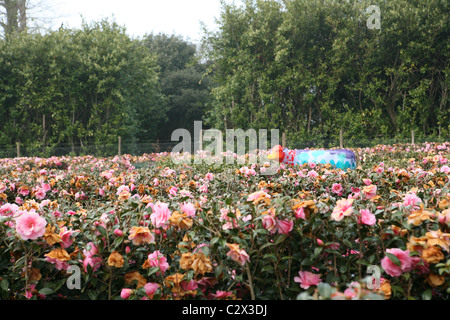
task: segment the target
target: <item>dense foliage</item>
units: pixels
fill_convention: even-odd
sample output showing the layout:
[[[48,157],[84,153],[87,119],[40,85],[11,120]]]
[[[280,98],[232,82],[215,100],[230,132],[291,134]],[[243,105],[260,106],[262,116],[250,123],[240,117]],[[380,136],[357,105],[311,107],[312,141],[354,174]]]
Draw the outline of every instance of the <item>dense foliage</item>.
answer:
[[[202,84],[204,66],[197,61],[195,46],[175,36],[149,35],[141,39],[133,39],[128,36],[124,28],[105,20],[97,23],[85,24],[80,31],[64,28],[44,34],[34,33],[23,33],[0,40],[0,124],[3,129],[0,135],[0,144],[4,149],[14,147],[18,141],[27,149],[27,154],[54,155],[57,146],[66,146],[74,155],[81,145],[84,154],[92,153],[110,155],[117,153],[117,140],[120,135],[129,152],[138,153],[137,143],[161,139],[170,140],[170,133],[181,125],[193,124],[194,120],[200,118],[209,96],[207,76]]]
[[[449,299],[450,278],[450,190],[449,143],[416,145],[380,145],[374,148],[354,149],[358,156],[358,169],[343,171],[325,165],[281,166],[273,176],[262,174],[268,164],[222,165],[206,164],[195,164],[191,162],[175,165],[169,153],[107,158],[82,157],[1,159],[0,178],[0,296],[4,299],[310,299]],[[80,271],[77,285],[75,267]],[[368,272],[377,267],[380,274]]]
[[[340,129],[345,129],[345,141],[358,141],[363,145],[374,138],[410,137],[413,129],[417,136],[449,137],[450,127],[450,110],[448,102],[450,11],[449,2],[444,0],[416,1],[357,1],[311,0],[271,1],[247,0],[240,5],[224,3],[217,32],[209,32],[205,38],[205,45],[213,62],[212,69],[217,85],[213,90],[214,106],[209,115],[210,125],[220,128],[277,128],[287,132],[289,141],[317,141],[338,138]],[[381,29],[371,29],[366,25],[373,12],[365,10],[374,4],[380,8]]]

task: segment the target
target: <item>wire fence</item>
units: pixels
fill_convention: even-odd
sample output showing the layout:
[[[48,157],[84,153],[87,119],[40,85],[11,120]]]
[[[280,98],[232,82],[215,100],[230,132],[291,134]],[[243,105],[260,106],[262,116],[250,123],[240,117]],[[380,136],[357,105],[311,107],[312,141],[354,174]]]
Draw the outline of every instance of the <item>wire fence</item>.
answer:
[[[116,144],[86,145],[81,145],[63,144],[55,146],[41,147],[34,145],[33,146],[17,143],[16,146],[6,145],[0,145],[0,158],[37,157],[47,158],[51,157],[76,156],[110,157],[127,154],[135,156],[154,153],[169,152],[173,151],[175,147],[180,145],[180,141],[149,141],[141,142],[122,140],[119,136]],[[350,139],[344,140],[342,136],[338,139],[319,138],[312,140],[299,140],[289,139],[283,134],[282,140],[278,143],[291,149],[336,148],[360,148],[373,147],[377,145],[409,144],[417,144],[429,142],[446,142],[450,141],[450,137],[420,137],[416,138],[413,133],[410,138],[382,138]],[[195,153],[196,150],[208,148],[210,141],[183,141],[184,147],[183,151],[188,151]],[[269,140],[267,144],[268,149],[272,147]],[[236,150],[223,150],[223,152],[229,151],[236,152]],[[227,147],[225,142],[223,148]]]

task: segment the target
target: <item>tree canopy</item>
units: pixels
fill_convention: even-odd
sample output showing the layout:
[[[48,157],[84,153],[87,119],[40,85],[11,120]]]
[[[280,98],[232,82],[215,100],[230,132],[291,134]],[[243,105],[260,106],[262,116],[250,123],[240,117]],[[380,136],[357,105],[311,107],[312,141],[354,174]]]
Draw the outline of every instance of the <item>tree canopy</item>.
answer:
[[[286,131],[292,141],[324,140],[338,137],[340,128],[345,130],[346,140],[366,142],[374,138],[403,137],[415,130],[417,136],[448,136],[450,131],[450,113],[448,104],[449,54],[449,2],[440,0],[420,1],[363,1],[295,0],[278,1],[244,0],[242,6],[224,3],[219,21],[219,31],[207,33],[206,41],[213,64],[214,78],[217,85],[212,91],[214,101],[209,120],[214,126],[222,128],[277,128]],[[367,11],[368,5],[377,5],[381,13],[381,29],[371,29],[366,25],[371,13]]]

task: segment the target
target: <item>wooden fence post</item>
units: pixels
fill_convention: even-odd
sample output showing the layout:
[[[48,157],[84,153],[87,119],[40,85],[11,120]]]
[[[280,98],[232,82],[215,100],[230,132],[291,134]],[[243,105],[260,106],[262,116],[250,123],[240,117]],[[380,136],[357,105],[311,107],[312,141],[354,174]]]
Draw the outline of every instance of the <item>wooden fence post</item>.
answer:
[[[20,155],[20,142],[16,142],[16,146],[17,156],[19,159]]]
[[[411,143],[414,144],[415,144],[414,130],[412,130],[411,133]]]
[[[286,148],[286,134],[284,131],[282,134],[282,148]]]
[[[342,150],[343,146],[343,129],[340,129],[340,147]]]

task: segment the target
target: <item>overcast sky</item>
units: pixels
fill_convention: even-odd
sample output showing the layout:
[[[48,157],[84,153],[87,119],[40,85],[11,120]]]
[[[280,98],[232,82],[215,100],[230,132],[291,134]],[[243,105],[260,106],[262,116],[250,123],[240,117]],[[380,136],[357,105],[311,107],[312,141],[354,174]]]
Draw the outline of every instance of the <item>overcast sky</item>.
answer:
[[[104,18],[113,18],[120,25],[125,26],[128,34],[134,37],[139,37],[151,33],[163,33],[180,35],[192,41],[197,41],[201,39],[202,34],[200,21],[204,22],[209,30],[216,29],[215,18],[219,18],[220,12],[220,0],[106,0],[46,0],[45,2],[50,9],[49,16],[53,16],[52,20],[52,29],[60,27],[61,23],[70,28],[80,28],[83,17],[86,22],[98,21]]]

